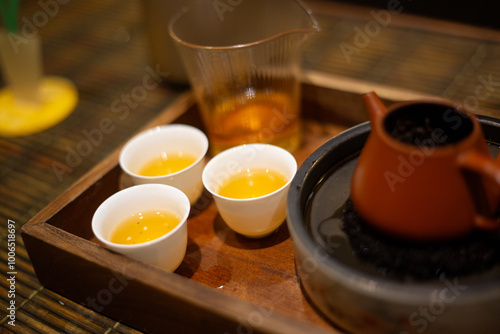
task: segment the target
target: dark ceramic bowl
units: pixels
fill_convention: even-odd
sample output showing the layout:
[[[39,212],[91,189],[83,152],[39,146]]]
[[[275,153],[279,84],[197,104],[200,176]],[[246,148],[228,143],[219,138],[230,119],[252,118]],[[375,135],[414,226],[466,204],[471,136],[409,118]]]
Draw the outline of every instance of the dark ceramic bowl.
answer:
[[[350,181],[359,154],[370,132],[370,123],[363,123],[348,130],[330,140],[313,153],[298,170],[289,190],[287,220],[294,246],[297,273],[305,293],[320,312],[335,324],[353,333],[456,333],[500,333],[500,264],[479,274],[448,277],[443,275],[436,279],[420,280],[394,278],[359,260],[353,253],[346,236],[340,227],[340,218],[343,207],[350,194]],[[479,117],[492,156],[498,155],[500,150],[500,120],[487,117]]]

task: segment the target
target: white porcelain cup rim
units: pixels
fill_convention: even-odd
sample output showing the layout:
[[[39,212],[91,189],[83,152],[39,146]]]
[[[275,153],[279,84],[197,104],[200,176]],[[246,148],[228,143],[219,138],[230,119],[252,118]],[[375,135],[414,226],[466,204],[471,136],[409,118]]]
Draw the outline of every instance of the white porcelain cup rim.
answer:
[[[164,125],[160,125],[150,129],[141,132],[132,137],[122,148],[119,157],[119,163],[123,171],[132,176],[139,179],[148,180],[152,181],[162,179],[166,177],[173,177],[179,174],[187,171],[193,168],[204,158],[208,150],[209,144],[207,136],[202,131],[195,127],[184,124],[168,124]],[[129,152],[130,148],[139,144],[139,141],[149,136],[154,135],[162,131],[167,131],[170,130],[178,130],[191,131],[192,134],[198,136],[202,145],[202,153],[197,157],[196,161],[185,168],[176,172],[163,175],[153,176],[144,176],[132,171],[125,162],[125,157]]]
[[[131,250],[144,248],[155,244],[161,242],[181,229],[183,224],[185,224],[190,213],[189,199],[183,192],[176,188],[171,186],[160,184],[144,184],[129,187],[119,191],[106,199],[98,208],[95,212],[92,221],[92,230],[97,239],[105,245],[116,249]],[[165,187],[170,188],[171,191],[176,192],[176,196],[181,197],[183,202],[187,202],[187,209],[182,217],[180,217],[180,221],[174,229],[163,235],[155,239],[146,242],[135,244],[122,244],[111,242],[102,235],[95,225],[99,214],[100,214],[115,202],[120,200],[127,193],[136,191],[139,188],[144,189],[149,188]],[[115,226],[120,222],[114,222]]]
[[[245,144],[233,147],[219,153],[210,160],[205,167],[202,177],[203,183],[206,189],[214,196],[220,198],[237,202],[245,202],[261,200],[270,197],[279,192],[283,189],[289,186],[297,169],[297,163],[291,154],[286,150],[280,147],[270,144],[253,143],[249,144]],[[223,196],[217,193],[216,189],[213,189],[212,182],[208,180],[209,177],[207,172],[212,168],[214,164],[218,163],[220,159],[222,159],[233,154],[237,151],[255,148],[257,151],[266,149],[270,149],[282,152],[284,156],[290,157],[290,162],[294,162],[292,177],[287,177],[287,182],[282,186],[272,192],[257,197],[247,198],[235,198]]]

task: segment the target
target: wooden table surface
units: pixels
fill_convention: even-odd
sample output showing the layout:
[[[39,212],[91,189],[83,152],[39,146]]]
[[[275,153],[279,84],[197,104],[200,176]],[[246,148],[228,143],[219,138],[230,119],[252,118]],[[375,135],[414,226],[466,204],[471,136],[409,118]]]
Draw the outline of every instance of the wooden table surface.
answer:
[[[75,303],[41,286],[37,279],[19,234],[15,236],[15,298],[10,293],[7,243],[9,222],[19,228],[89,170],[118,147],[135,132],[172,103],[189,88],[163,84],[147,92],[147,98],[128,105],[126,114],[117,113],[113,106],[119,103],[125,104],[124,99],[136,86],[141,85],[149,67],[148,46],[141,14],[141,1],[137,0],[74,0],[58,3],[51,14],[37,2],[22,2],[21,15],[23,22],[39,22],[34,27],[42,39],[45,73],[69,78],[78,88],[79,102],[74,112],[65,120],[51,129],[31,136],[16,138],[0,138],[0,297],[0,331],[8,333],[133,333],[137,331]],[[304,44],[304,80],[317,85],[324,85],[339,91],[335,96],[314,95],[319,105],[332,110],[332,123],[338,122],[339,129],[364,121],[365,117],[360,111],[357,94],[374,89],[385,98],[395,100],[427,95],[445,97],[474,107],[477,113],[500,118],[500,34],[496,31],[407,16],[403,13],[394,15],[390,24],[381,28],[360,51],[347,57],[340,46],[355,45],[355,28],[364,29],[374,18],[371,10],[326,2],[307,2],[313,10],[323,30]],[[103,118],[109,118],[114,126],[88,153],[68,165],[68,157],[86,137],[86,133],[98,128]],[[10,325],[6,310],[11,300],[15,300],[16,326]],[[47,17],[45,24],[38,20]],[[61,171],[61,164],[68,167]]]

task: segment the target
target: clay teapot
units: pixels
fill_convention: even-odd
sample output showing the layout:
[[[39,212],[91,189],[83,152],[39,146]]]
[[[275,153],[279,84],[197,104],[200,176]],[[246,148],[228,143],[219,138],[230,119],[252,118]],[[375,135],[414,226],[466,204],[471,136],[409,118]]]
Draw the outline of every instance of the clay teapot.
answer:
[[[371,123],[371,132],[361,153],[351,182],[351,198],[356,208],[364,219],[377,229],[399,238],[422,241],[451,239],[466,235],[476,228],[497,231],[500,226],[499,210],[500,196],[500,155],[495,161],[490,155],[478,120],[473,114],[451,102],[439,100],[422,100],[396,104],[386,109],[375,93],[371,92],[363,96]]]

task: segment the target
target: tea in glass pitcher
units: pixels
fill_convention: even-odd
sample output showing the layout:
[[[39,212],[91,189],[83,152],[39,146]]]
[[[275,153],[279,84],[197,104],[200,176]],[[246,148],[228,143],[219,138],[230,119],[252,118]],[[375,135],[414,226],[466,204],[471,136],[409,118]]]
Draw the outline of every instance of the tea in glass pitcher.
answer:
[[[214,2],[200,1],[178,14],[170,23],[170,34],[176,43],[187,72],[191,86],[198,102],[210,141],[211,153],[215,154],[230,147],[247,143],[271,143],[293,152],[300,144],[301,138],[300,127],[300,46],[308,34],[318,31],[319,27],[309,11],[300,2],[293,0],[257,0],[233,2],[231,9],[216,7]]]

